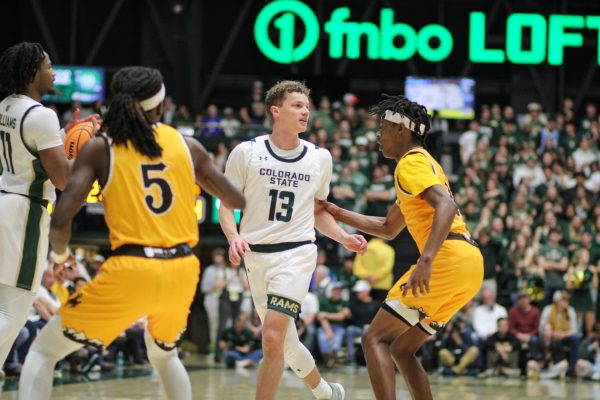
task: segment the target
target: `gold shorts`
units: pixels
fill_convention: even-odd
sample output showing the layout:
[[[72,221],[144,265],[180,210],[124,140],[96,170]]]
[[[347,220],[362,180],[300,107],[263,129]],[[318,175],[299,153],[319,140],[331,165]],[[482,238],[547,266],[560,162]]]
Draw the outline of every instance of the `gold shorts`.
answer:
[[[157,345],[166,350],[172,349],[186,328],[189,311],[198,283],[200,268],[198,259],[192,255],[186,257],[167,259],[154,259],[130,256],[112,256],[104,263],[100,272],[95,278],[80,290],[72,294],[67,301],[59,310],[64,334],[72,340],[98,347],[105,347],[140,318],[147,316],[147,329]]]
[[[400,318],[412,326],[418,325],[432,335],[447,323],[453,315],[465,305],[480,289],[483,279],[483,258],[479,249],[473,245],[463,240],[446,240],[442,245],[432,264],[432,275],[429,283],[430,293],[425,295],[413,296],[412,291],[408,291],[405,297],[402,297],[402,289],[407,283],[416,264],[411,267],[394,285],[389,292],[383,308]]]

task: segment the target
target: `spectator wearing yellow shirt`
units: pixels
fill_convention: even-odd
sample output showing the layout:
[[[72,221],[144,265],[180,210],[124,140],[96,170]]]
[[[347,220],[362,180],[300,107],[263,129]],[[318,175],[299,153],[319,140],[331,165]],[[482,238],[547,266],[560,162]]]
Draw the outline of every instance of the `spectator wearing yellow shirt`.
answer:
[[[353,272],[359,279],[367,281],[371,286],[371,296],[377,301],[382,303],[385,299],[388,291],[391,287],[393,283],[393,269],[395,258],[395,250],[382,239],[374,237],[368,242],[366,254],[356,256],[354,265]]]
[[[73,260],[69,260],[63,264],[54,264],[53,271],[54,269],[54,282],[51,287],[50,290],[57,298],[60,302],[61,305],[65,304],[70,294],[66,284],[66,282],[72,280],[74,273],[72,265],[69,261]]]

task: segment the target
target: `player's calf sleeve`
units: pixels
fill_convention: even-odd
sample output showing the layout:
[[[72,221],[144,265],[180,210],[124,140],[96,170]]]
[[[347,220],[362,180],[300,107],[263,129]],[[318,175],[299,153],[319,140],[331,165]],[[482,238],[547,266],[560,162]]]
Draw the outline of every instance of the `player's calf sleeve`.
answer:
[[[167,399],[174,400],[186,400],[192,398],[191,391],[191,384],[187,373],[183,365],[178,357],[176,348],[167,351],[158,346],[152,338],[146,328],[144,338],[147,349],[147,353],[149,360],[158,373],[161,386]]]
[[[313,356],[309,351],[299,340],[297,335],[290,335],[289,330],[284,343],[284,358],[286,362],[298,377],[302,379],[306,377],[315,367],[315,362]]]
[[[67,355],[80,348],[83,345],[66,338],[63,334],[60,317],[55,315],[41,331],[33,343],[26,357],[25,363],[21,372],[18,396],[19,400],[44,400],[49,399],[52,387],[54,369],[55,363]]]

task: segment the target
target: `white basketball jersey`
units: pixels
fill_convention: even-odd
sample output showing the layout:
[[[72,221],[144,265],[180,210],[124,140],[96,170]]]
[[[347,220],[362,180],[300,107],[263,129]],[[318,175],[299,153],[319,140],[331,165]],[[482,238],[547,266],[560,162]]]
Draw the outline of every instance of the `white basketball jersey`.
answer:
[[[38,151],[62,145],[62,137],[58,117],[54,111],[43,106],[38,102],[25,95],[10,95],[0,102],[0,190],[23,195],[52,202],[55,200],[55,188],[50,181],[38,157]]]
[[[329,152],[303,140],[297,149],[286,151],[277,148],[269,139],[269,135],[264,135],[240,144],[232,152],[227,162],[225,174],[232,183],[243,192],[246,199],[246,205],[240,225],[240,236],[250,244],[272,244],[286,242],[296,242],[315,239],[314,220],[314,199],[323,200],[327,198],[332,171],[332,160]]]

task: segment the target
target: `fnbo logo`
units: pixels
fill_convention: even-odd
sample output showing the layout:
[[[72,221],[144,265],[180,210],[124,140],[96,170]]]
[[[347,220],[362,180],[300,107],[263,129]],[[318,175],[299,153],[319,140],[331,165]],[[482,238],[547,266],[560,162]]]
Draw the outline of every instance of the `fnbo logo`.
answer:
[[[394,9],[382,8],[379,14],[379,23],[351,21],[351,8],[340,7],[333,10],[321,29],[321,23],[311,8],[299,0],[275,0],[264,7],[257,16],[254,27],[255,40],[261,52],[272,61],[284,64],[294,63],[303,60],[315,50],[322,30],[328,37],[328,56],[333,59],[357,59],[363,56],[372,60],[384,60],[405,61],[417,55],[430,62],[440,62],[449,57],[454,48],[454,38],[447,28],[438,24],[428,24],[417,30],[404,22],[396,22]],[[517,13],[509,15],[505,22],[505,48],[489,48],[486,43],[486,15],[482,12],[474,11],[468,14],[468,37],[459,39],[458,43],[468,43],[468,60],[473,63],[506,63],[536,65],[546,61],[550,65],[562,65],[565,57],[564,48],[583,48],[585,35],[597,40],[600,34],[600,16],[588,15],[576,15]],[[296,23],[304,25],[305,36],[297,44]],[[278,31],[278,43],[274,43],[268,32],[272,24]],[[600,48],[595,55],[600,66]],[[361,38],[366,38],[366,46],[361,46]]]
[[[294,0],[281,0],[272,2],[263,8],[255,21],[254,34],[257,45],[263,54],[273,61],[285,64],[301,61],[310,55],[314,50],[319,39],[320,33],[319,21],[312,9],[302,2]],[[306,33],[300,44],[296,47],[295,38],[295,29],[296,15],[304,25]],[[269,27],[272,22],[279,31],[279,43],[274,45],[269,35]]]
[[[453,37],[446,27],[436,24],[425,25],[418,32],[408,24],[395,22],[394,10],[389,8],[380,9],[380,25],[370,22],[354,22],[349,20],[351,11],[349,7],[340,7],[332,11],[329,20],[324,25],[324,31],[329,35],[329,56],[334,59],[346,58],[359,59],[361,51],[361,37],[365,36],[367,40],[366,56],[370,59],[405,61],[411,58],[417,53],[426,60],[432,62],[442,61],[450,55],[453,49]],[[299,0],[277,0],[264,7],[257,17],[254,27],[254,35],[258,47],[265,56],[275,62],[286,64],[301,61],[313,52],[318,42],[321,30],[319,21],[312,9]],[[295,36],[297,19],[305,26],[305,36],[297,46]],[[269,35],[269,28],[271,24],[278,30],[279,43],[275,44]],[[402,44],[399,48],[394,43],[397,36],[402,38]]]

